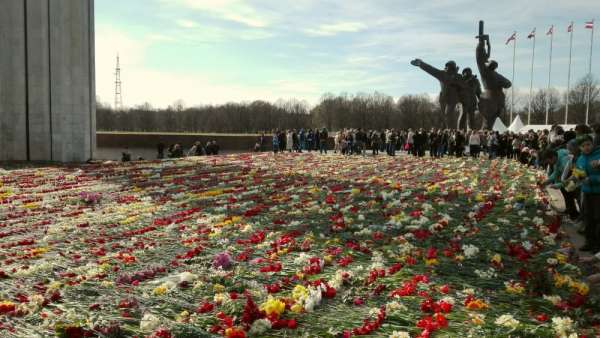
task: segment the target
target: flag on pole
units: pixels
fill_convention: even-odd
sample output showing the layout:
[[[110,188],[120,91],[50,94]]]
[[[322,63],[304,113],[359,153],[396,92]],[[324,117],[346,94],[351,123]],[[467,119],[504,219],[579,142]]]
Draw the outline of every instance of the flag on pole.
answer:
[[[585,28],[588,29],[593,29],[594,27],[594,22],[593,20],[585,23]]]
[[[515,31],[508,39],[506,42],[506,46],[507,45],[512,41],[515,41],[516,40],[516,36],[517,34]]]
[[[547,33],[545,34],[548,35],[553,35],[554,28],[553,24],[549,29]]]
[[[535,27],[531,33],[528,33],[530,34],[526,37],[529,39],[534,38],[536,34],[536,29]]]
[[[571,33],[572,31],[573,33],[573,23],[571,23],[568,27],[567,32]]]

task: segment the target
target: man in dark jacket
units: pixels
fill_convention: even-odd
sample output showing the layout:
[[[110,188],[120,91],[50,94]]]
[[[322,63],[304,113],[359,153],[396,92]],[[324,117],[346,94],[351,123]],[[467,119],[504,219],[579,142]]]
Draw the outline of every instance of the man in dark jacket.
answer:
[[[327,144],[329,136],[328,134],[328,130],[325,128],[323,128],[320,133],[319,136],[319,147],[320,153],[324,153],[327,154]]]

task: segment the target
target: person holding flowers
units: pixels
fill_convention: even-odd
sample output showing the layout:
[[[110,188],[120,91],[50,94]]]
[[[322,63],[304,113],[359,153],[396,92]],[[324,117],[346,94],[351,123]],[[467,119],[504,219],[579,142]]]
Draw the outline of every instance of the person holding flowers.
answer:
[[[577,160],[575,168],[581,172],[581,176],[585,176],[581,180],[581,189],[583,193],[583,210],[585,225],[586,225],[585,234],[586,244],[579,250],[595,252],[600,251],[600,169],[591,165],[600,159],[600,148],[594,148],[592,136],[586,135],[580,135],[577,139],[581,154]]]
[[[564,188],[564,183],[562,180],[565,169],[568,165],[571,158],[568,150],[562,148],[557,150],[549,149],[544,150],[540,155],[541,164],[549,167],[551,171],[547,179],[543,184],[545,186],[550,186],[555,189],[560,189],[565,201],[566,211],[573,221],[579,216],[575,204],[575,199],[572,192],[567,192]]]

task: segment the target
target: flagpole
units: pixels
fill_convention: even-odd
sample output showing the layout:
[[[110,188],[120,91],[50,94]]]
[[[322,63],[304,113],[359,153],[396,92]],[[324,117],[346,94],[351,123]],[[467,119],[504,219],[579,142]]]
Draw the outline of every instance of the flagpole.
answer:
[[[589,71],[588,75],[590,82],[588,86],[587,101],[586,109],[585,124],[587,125],[589,121],[589,112],[591,96],[591,84],[592,64],[594,33],[594,20],[592,20],[592,26],[591,39],[590,52],[589,67]]]
[[[534,34],[533,39],[533,48],[532,57],[531,70],[530,91],[529,97],[528,118],[528,125],[532,124],[531,123],[531,111],[532,107],[533,91],[533,77],[534,69],[535,51],[536,37]]]
[[[514,33],[515,38],[513,41],[513,71],[512,76],[511,97],[511,104],[510,119],[509,123],[512,123],[513,120],[514,108],[515,90],[514,92],[515,84],[515,70],[516,50],[516,30]]]
[[[546,97],[546,108],[545,125],[548,125],[550,104],[551,95],[550,97],[551,77],[552,68],[553,36],[553,25],[550,32],[551,34],[550,50],[549,65],[548,86]]]
[[[569,63],[568,72],[567,93],[566,97],[565,116],[565,125],[569,124],[568,123],[569,106],[570,94],[571,69],[572,63],[572,57],[573,35],[574,25],[572,21],[571,23],[570,36],[570,42]]]

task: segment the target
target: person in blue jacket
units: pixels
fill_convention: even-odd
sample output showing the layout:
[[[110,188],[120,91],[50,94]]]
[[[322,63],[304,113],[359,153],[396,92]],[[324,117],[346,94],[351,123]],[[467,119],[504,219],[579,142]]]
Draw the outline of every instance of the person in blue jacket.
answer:
[[[585,234],[586,244],[579,250],[584,251],[596,252],[600,251],[600,168],[594,165],[600,158],[600,148],[594,148],[593,140],[591,136],[587,135],[580,135],[577,140],[581,153],[576,162],[576,168],[584,175],[581,181],[581,189],[583,193],[583,211],[585,226]]]
[[[566,212],[573,221],[579,216],[575,202],[575,196],[573,192],[566,191],[564,187],[563,176],[565,169],[569,164],[572,159],[568,150],[563,148],[559,149],[545,149],[540,155],[541,164],[545,166],[549,166],[551,170],[547,180],[544,182],[544,186],[550,186],[555,189],[559,189],[561,192],[565,201]]]

